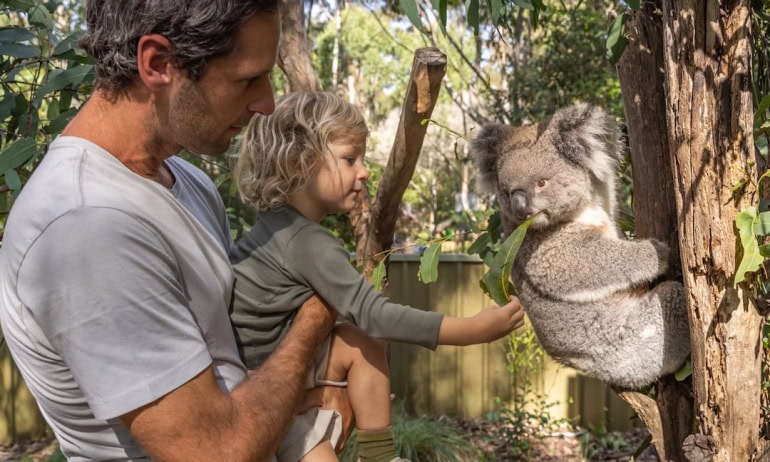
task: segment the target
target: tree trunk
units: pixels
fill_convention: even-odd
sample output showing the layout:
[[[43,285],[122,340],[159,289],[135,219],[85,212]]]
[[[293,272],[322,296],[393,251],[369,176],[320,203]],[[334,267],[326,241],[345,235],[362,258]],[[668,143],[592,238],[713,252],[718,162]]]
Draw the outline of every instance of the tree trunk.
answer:
[[[753,458],[757,447],[760,422],[761,358],[761,331],[763,322],[748,289],[733,287],[739,241],[734,226],[735,214],[757,200],[754,183],[748,181],[745,188],[735,193],[731,189],[741,180],[755,178],[752,126],[750,12],[749,0],[722,1],[712,0],[663,0],[664,51],[666,75],[668,136],[679,220],[678,227],[685,288],[688,293],[692,342],[693,384],[697,433],[687,438],[685,452],[689,457],[718,461],[747,461]]]
[[[665,111],[665,83],[661,10],[653,2],[645,2],[640,11],[634,14],[627,24],[628,45],[617,66],[622,91],[631,157],[634,197],[635,232],[637,238],[655,238],[671,246],[669,278],[681,279],[676,217],[677,211],[674,196],[674,179],[669,161],[669,149]],[[669,378],[665,378],[656,384],[656,400],[636,392],[618,391],[619,395],[635,410],[647,428],[661,460],[683,461],[682,443],[691,432],[693,414],[690,393],[686,386]]]
[[[429,47],[416,50],[411,74],[393,147],[377,190],[374,202],[369,205],[367,197],[362,197],[362,209],[354,211],[350,217],[355,230],[357,241],[357,257],[360,266],[363,261],[364,274],[369,277],[376,266],[383,258],[382,252],[390,249],[399,208],[403,195],[413,175],[428,126],[424,121],[430,118],[438,97],[442,80],[446,70],[446,56],[436,48]]]
[[[278,56],[278,64],[286,76],[290,92],[307,91],[316,91],[321,88],[311,63],[304,21],[304,5],[302,0],[281,0],[280,5],[281,25],[282,33]]]

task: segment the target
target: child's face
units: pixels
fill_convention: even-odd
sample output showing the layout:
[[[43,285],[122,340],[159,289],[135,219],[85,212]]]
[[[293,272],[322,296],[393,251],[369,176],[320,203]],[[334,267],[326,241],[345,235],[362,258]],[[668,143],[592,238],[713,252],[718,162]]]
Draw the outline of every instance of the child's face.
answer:
[[[368,177],[368,172],[364,164],[365,140],[342,139],[331,143],[332,156],[325,156],[326,161],[315,177],[307,186],[309,198],[317,209],[319,220],[326,214],[348,212],[354,208],[358,194],[363,190],[365,181]]]

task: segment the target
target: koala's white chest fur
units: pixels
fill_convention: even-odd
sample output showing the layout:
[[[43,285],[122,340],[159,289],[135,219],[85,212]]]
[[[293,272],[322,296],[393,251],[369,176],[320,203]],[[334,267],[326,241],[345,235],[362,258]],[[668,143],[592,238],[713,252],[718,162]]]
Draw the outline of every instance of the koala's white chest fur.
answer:
[[[612,238],[619,238],[617,230],[613,220],[609,215],[606,210],[599,206],[590,206],[583,210],[574,222],[599,229],[605,237]]]

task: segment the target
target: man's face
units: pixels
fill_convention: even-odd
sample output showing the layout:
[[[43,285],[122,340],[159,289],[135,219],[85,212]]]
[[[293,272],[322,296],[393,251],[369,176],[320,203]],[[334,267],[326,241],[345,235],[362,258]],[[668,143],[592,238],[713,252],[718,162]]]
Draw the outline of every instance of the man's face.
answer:
[[[201,154],[216,155],[224,153],[229,147],[233,137],[247,124],[254,113],[269,114],[274,111],[274,98],[269,75],[275,64],[280,34],[280,23],[278,14],[257,14],[244,23],[239,30],[234,50],[228,55],[212,60],[207,64],[202,78],[195,82],[183,77],[171,93],[166,121],[162,124],[169,130],[167,134],[176,144],[193,152]]]

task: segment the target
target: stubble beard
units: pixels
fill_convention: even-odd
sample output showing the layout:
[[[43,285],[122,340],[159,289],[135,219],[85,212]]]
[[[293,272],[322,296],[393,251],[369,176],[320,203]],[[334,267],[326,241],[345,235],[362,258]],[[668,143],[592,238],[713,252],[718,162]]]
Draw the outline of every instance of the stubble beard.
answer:
[[[185,82],[172,101],[166,123],[178,144],[188,151],[198,155],[220,156],[229,151],[234,138],[224,140],[221,133],[215,133],[212,129],[211,116],[213,112],[207,102],[194,82]]]

